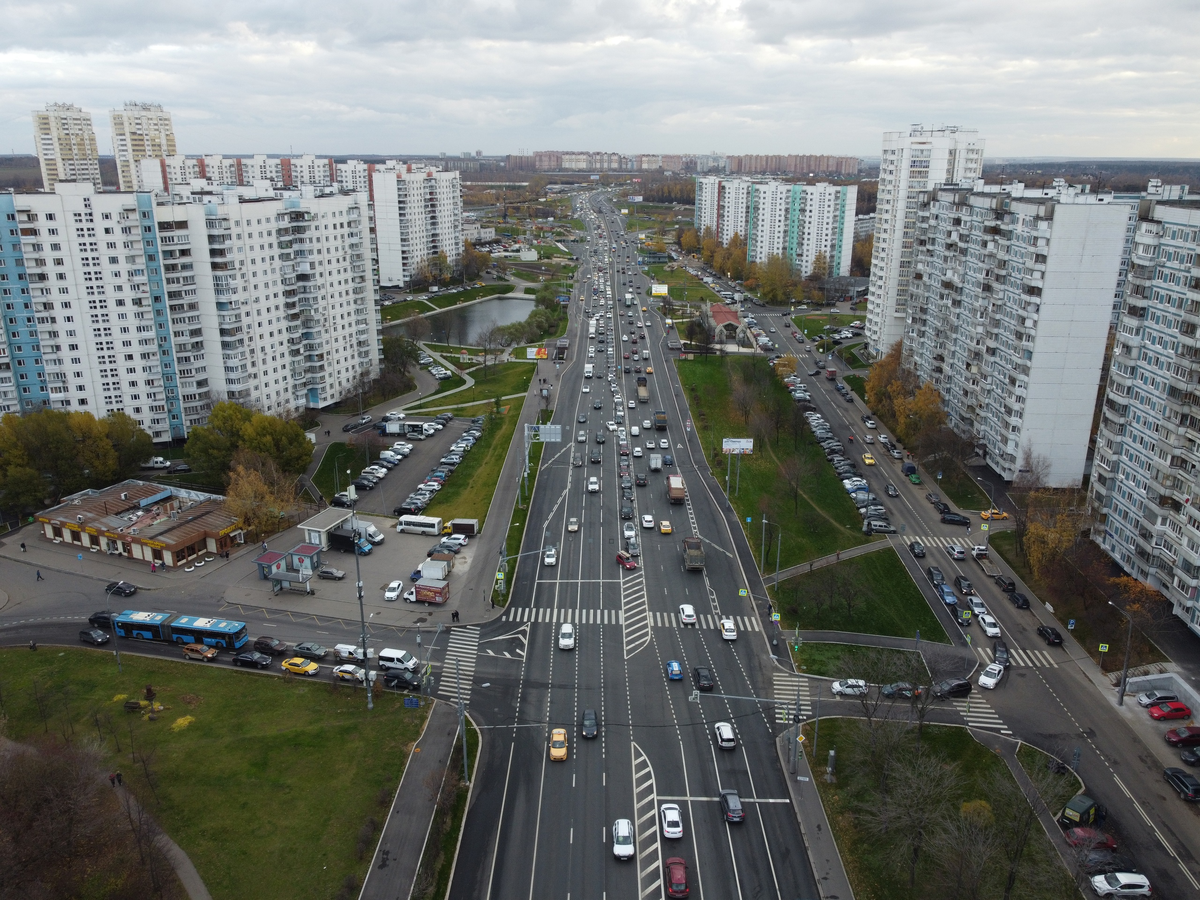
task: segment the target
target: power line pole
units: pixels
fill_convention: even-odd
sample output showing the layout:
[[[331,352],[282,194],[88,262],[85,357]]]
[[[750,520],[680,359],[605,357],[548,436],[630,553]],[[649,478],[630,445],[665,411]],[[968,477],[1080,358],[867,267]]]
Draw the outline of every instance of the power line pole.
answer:
[[[460,664],[457,658],[455,662],[456,672],[456,685],[458,726],[462,736],[463,746],[464,784],[470,784],[469,774],[467,734],[465,726],[465,705],[462,699],[460,676]]]

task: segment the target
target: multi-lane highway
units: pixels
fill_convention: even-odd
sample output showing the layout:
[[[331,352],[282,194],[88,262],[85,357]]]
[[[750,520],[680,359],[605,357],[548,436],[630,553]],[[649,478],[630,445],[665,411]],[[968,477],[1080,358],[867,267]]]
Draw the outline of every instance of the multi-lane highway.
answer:
[[[816,889],[774,749],[774,709],[751,698],[771,696],[768,646],[749,599],[738,594],[747,585],[723,518],[693,464],[687,420],[659,317],[641,311],[650,287],[636,267],[636,249],[604,195],[594,195],[582,213],[590,232],[571,312],[572,360],[558,376],[554,420],[563,426],[564,443],[546,446],[508,612],[484,632],[472,704],[473,715],[490,730],[481,771],[452,890],[455,897],[663,897],[662,864],[669,856],[686,859],[693,897],[814,897]],[[637,852],[628,862],[613,856],[612,825],[619,818],[633,821]],[[633,524],[640,546],[637,569],[625,570],[616,560],[626,523]],[[705,571],[684,571],[681,538],[700,535],[706,550]],[[682,809],[683,838],[663,838],[658,808],[672,802]],[[726,824],[717,797],[727,789],[736,789],[746,812],[743,823]],[[566,762],[550,761],[547,745],[554,727],[567,728],[570,748]],[[666,475],[681,474],[689,490],[686,504],[668,502]],[[636,393],[634,366],[647,366],[650,401],[629,406]],[[738,740],[734,749],[717,748],[712,725],[731,722]],[[621,459],[649,482],[622,497]],[[716,689],[693,700],[695,668],[709,668]],[[582,739],[579,725],[585,709],[595,710],[601,727],[595,739]],[[604,345],[588,340],[588,309],[605,326]],[[650,439],[656,454],[673,456],[675,466],[649,472]],[[575,649],[559,649],[559,630],[565,621],[575,626]],[[736,641],[723,639],[716,625],[728,615],[738,629]],[[643,428],[657,410],[667,411],[666,431]],[[695,607],[697,624],[681,623],[679,605]],[[631,456],[620,456],[620,432],[608,428],[625,428]],[[542,548],[557,547],[557,565],[544,565]],[[684,679],[669,681],[665,666],[679,662]],[[650,360],[633,360],[633,350],[650,349]],[[601,490],[588,494],[587,480],[598,477]],[[583,378],[584,362],[593,363],[595,378]],[[621,506],[632,506],[633,519],[621,519]],[[638,299],[630,308],[623,304],[627,290]],[[660,533],[662,520],[671,522],[673,534]],[[587,431],[587,444],[575,443],[579,430]],[[655,528],[642,528],[643,515],[651,516]],[[574,451],[582,452],[582,465],[571,465]]]

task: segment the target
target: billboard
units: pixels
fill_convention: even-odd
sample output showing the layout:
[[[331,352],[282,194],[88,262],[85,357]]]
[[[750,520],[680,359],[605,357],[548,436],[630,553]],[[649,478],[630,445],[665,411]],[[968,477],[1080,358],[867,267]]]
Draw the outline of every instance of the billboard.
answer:
[[[627,208],[622,208],[618,211],[622,215],[628,215],[629,213],[629,209]]]
[[[526,349],[526,356],[527,360],[545,359],[549,358],[548,350],[543,347],[530,347]]]
[[[633,203],[638,203],[643,202],[643,195],[634,195],[628,197],[628,200]]]
[[[753,451],[753,439],[749,438],[723,438],[722,443],[722,451],[725,454],[742,455],[750,455]]]
[[[668,296],[669,292],[668,284],[652,284],[650,291],[651,296]]]

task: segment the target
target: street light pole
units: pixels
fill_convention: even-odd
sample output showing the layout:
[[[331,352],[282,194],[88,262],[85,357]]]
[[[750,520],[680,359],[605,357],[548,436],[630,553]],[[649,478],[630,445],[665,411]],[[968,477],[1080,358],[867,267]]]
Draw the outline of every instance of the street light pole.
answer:
[[[111,589],[106,589],[106,614],[108,618],[110,628],[112,631],[112,637],[114,645],[114,651],[119,673],[123,672],[120,658],[119,647],[117,640],[117,633],[115,628],[112,624],[111,593]]]
[[[1118,705],[1123,707],[1123,702],[1126,691],[1133,626],[1133,619],[1131,615],[1111,601],[1107,603],[1122,614],[1128,621],[1128,629],[1123,668],[1118,696]]]
[[[356,587],[360,613],[361,635],[361,646],[363,653],[367,706],[368,711],[373,710],[372,682],[370,676],[370,666],[367,648],[367,636],[365,620],[363,583],[358,548],[356,544],[353,549],[356,572]],[[355,513],[351,512],[351,527],[353,534],[357,535],[357,521]]]

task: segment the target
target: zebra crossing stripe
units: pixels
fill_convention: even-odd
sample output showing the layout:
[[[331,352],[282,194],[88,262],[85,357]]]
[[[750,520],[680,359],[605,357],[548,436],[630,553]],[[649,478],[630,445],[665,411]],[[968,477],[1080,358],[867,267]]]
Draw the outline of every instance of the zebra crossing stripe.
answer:
[[[776,719],[778,723],[785,724],[789,722],[789,714],[796,711],[796,706],[798,701],[801,715],[811,711],[808,680],[792,673],[774,670],[772,681],[772,698],[778,701],[784,701],[776,705]]]
[[[453,627],[441,667],[440,683],[438,690],[438,694],[454,701],[461,699],[465,704],[469,703],[474,672],[476,665],[480,630],[479,626]]]
[[[954,706],[966,721],[969,726],[983,729],[994,730],[1006,735],[1012,735],[1011,730],[1006,727],[1001,719],[983,699],[960,699],[952,701]]]

